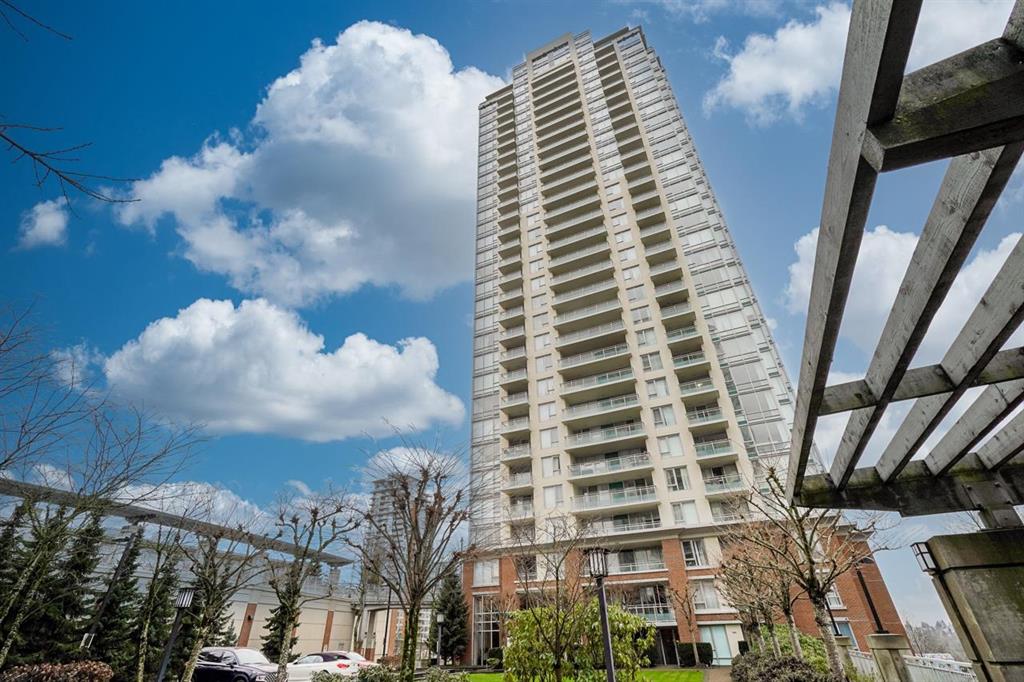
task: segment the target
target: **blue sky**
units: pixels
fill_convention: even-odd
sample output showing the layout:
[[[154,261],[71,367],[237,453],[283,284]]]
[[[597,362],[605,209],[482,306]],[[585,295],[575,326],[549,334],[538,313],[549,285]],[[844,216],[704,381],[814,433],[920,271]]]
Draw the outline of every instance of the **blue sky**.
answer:
[[[114,393],[179,418],[207,421],[212,436],[186,477],[215,483],[256,504],[267,503],[287,480],[346,482],[376,444],[360,434],[377,433],[390,446],[382,417],[462,443],[467,437],[471,364],[472,258],[476,105],[528,51],[563,33],[589,30],[597,37],[639,22],[662,59],[740,251],[791,372],[796,365],[803,332],[803,305],[822,193],[848,9],[844,4],[678,0],[593,2],[340,3],[178,3],[23,3],[27,10],[75,37],[69,42],[25,25],[26,42],[8,32],[0,42],[7,86],[0,111],[6,120],[65,128],[36,138],[42,147],[92,142],[79,165],[91,172],[142,179],[110,190],[141,201],[112,208],[73,194],[68,207],[52,182],[36,189],[27,163],[0,164],[0,284],[3,300],[34,304],[55,348],[75,352]],[[935,164],[886,176],[879,185],[836,364],[838,372],[862,373],[944,168]],[[1007,0],[927,1],[911,63],[918,67],[998,34],[1010,8]],[[932,361],[984,287],[982,276],[997,269],[1020,225],[1024,185],[1018,172],[972,257],[971,277],[960,283],[917,360]],[[935,618],[941,609],[905,551],[884,561],[900,606],[914,618]],[[899,424],[894,417],[883,424],[879,438]]]

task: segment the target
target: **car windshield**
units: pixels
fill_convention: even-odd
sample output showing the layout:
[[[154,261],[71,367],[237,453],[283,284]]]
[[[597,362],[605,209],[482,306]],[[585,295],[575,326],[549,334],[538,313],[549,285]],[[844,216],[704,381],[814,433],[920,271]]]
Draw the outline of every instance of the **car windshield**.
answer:
[[[367,661],[364,657],[357,653],[353,652],[346,652],[349,659],[357,661]]]
[[[260,651],[245,649],[239,649],[234,652],[238,659],[239,663],[244,664],[269,664],[268,660]]]

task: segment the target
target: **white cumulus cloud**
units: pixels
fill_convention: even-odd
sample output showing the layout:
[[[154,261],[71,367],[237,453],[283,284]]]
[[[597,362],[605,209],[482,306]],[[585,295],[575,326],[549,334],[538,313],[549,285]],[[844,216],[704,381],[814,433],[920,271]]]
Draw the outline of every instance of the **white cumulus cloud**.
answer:
[[[813,18],[807,21],[792,19],[770,35],[755,33],[747,36],[741,49],[731,54],[724,38],[719,38],[713,53],[728,65],[728,71],[704,97],[704,108],[706,113],[722,108],[733,108],[744,112],[751,123],[763,126],[785,118],[800,120],[808,108],[824,106],[834,98],[839,86],[851,9],[846,4],[834,2],[815,7]],[[1014,0],[960,0],[953,2],[931,0],[924,3],[908,62],[908,70],[916,69],[1000,35],[1009,15]]]
[[[471,275],[475,218],[477,104],[504,83],[501,79],[471,67],[456,69],[444,47],[432,38],[383,24],[363,21],[340,33],[333,44],[315,41],[294,70],[271,83],[254,116],[249,137],[235,131],[229,140],[213,135],[193,156],[168,158],[152,176],[134,184],[132,193],[139,201],[118,208],[121,223],[155,228],[162,217],[170,216],[184,243],[183,254],[200,269],[224,275],[234,288],[287,305],[303,305],[367,285],[396,286],[409,298],[426,298],[438,290],[467,279]]]
[[[29,249],[46,246],[61,246],[65,244],[67,239],[67,227],[69,220],[67,201],[63,196],[53,200],[40,202],[22,214],[19,229],[18,248]]]
[[[864,233],[840,334],[858,347],[869,358],[877,344],[919,237],[912,233],[896,232],[885,226],[879,226]],[[939,362],[942,356],[962,327],[1012,250],[1022,236],[1018,232],[1005,236],[993,249],[978,249],[963,267],[936,315],[914,359],[914,366]],[[806,314],[811,285],[818,232],[816,228],[796,241],[794,248],[798,259],[789,266],[789,277],[785,293],[785,302],[790,312]],[[1014,345],[1020,337],[1018,333],[1007,344]]]
[[[212,433],[278,434],[322,443],[359,435],[390,433],[385,420],[401,428],[421,429],[436,423],[458,424],[464,415],[461,401],[434,383],[439,364],[436,349],[427,338],[408,338],[393,346],[375,341],[360,333],[349,336],[338,349],[326,349],[323,337],[311,332],[296,314],[262,299],[244,301],[236,307],[231,301],[198,300],[174,316],[157,320],[103,362],[103,372],[111,390],[120,398],[141,404],[169,418],[204,423]]]

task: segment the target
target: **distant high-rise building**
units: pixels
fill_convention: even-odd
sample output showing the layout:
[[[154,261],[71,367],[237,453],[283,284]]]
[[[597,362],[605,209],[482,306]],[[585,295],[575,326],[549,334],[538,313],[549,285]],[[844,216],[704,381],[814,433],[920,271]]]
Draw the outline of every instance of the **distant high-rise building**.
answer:
[[[480,107],[472,443],[471,462],[476,511],[470,539],[487,551],[465,571],[473,612],[472,659],[477,662],[502,642],[499,616],[517,586],[509,552],[558,525],[580,526],[620,548],[609,559],[624,607],[647,617],[660,628],[656,657],[672,661],[682,629],[671,606],[667,588],[689,580],[702,639],[712,642],[719,663],[736,655],[742,634],[736,614],[718,595],[714,583],[720,527],[738,520],[736,498],[762,479],[768,466],[785,467],[793,413],[791,385],[659,60],[637,27],[593,41],[588,33],[564,36],[532,53],[512,71],[512,84],[490,95]],[[844,579],[834,601],[837,628],[860,639],[874,630],[855,584]],[[889,623],[900,624],[881,578],[872,583]]]

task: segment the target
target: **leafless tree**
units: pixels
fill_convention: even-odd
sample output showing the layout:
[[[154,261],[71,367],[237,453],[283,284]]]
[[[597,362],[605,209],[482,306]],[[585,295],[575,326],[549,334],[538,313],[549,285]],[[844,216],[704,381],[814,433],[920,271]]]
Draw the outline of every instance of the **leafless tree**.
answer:
[[[143,502],[182,467],[196,441],[194,429],[176,429],[152,422],[142,413],[130,410],[122,413],[101,411],[92,413],[61,438],[62,454],[50,452],[47,462],[37,464],[34,473],[47,486],[63,491],[62,504],[40,503],[31,507],[30,522],[36,540],[13,586],[0,605],[0,624],[8,623],[6,638],[0,648],[0,667],[4,663],[20,624],[32,603],[31,599],[45,573],[42,569],[58,556],[76,523],[89,514],[101,515],[114,504]]]
[[[179,546],[187,562],[197,597],[196,635],[181,677],[181,682],[191,682],[199,654],[214,625],[238,592],[250,584],[266,571],[265,550],[247,542],[245,538],[263,530],[264,519],[250,517],[240,520],[244,513],[240,510],[231,510],[227,513],[236,519],[235,523],[214,517],[215,502],[211,494],[207,501],[204,514],[207,519],[220,522],[235,533],[195,535],[184,539]]]
[[[746,501],[754,514],[752,521],[765,524],[766,532],[749,534],[746,540],[763,551],[763,560],[746,559],[751,565],[766,570],[777,570],[787,575],[794,587],[805,595],[811,604],[819,633],[824,643],[833,678],[840,682],[846,678],[827,612],[827,599],[840,577],[876,551],[890,548],[881,515],[863,515],[855,520],[835,510],[798,507],[788,502],[783,483],[774,469],[769,469],[764,485],[756,488]],[[875,547],[868,544],[869,537]]]
[[[73,190],[99,201],[114,203],[123,203],[137,200],[118,196],[94,186],[95,182],[121,183],[132,182],[132,178],[121,178],[73,170],[70,164],[80,161],[79,154],[90,147],[91,143],[51,146],[40,146],[27,140],[32,136],[57,134],[62,129],[0,120],[0,141],[13,156],[12,163],[27,161],[32,170],[36,186],[41,188],[50,180],[55,181],[66,201],[70,202],[69,192]],[[35,29],[66,41],[74,40],[71,35],[54,27],[26,11],[10,0],[0,0],[0,20],[16,36],[28,43],[28,30]]]
[[[34,320],[31,305],[20,309],[8,305],[0,311],[0,474],[29,468],[49,453],[104,407],[104,401],[90,391],[83,378],[83,368],[77,367],[73,358],[62,358],[43,348],[41,333]]]
[[[803,593],[796,586],[789,571],[782,568],[773,560],[774,553],[769,553],[764,547],[771,545],[777,548],[776,552],[793,552],[791,535],[783,532],[777,526],[752,518],[748,518],[743,522],[728,527],[719,539],[723,546],[722,566],[719,572],[719,580],[728,600],[735,606],[739,603],[748,603],[761,616],[758,620],[768,626],[772,639],[773,650],[779,651],[773,625],[776,615],[781,615],[788,627],[791,648],[795,657],[802,659],[803,653],[794,617],[794,606]]]
[[[770,590],[771,574],[759,565],[747,561],[734,547],[732,552],[725,551],[716,578],[717,587],[727,602],[734,608],[747,614],[747,619],[761,639],[762,644],[778,657],[781,653],[777,635],[772,626],[774,621],[775,607]]]
[[[364,575],[388,587],[404,615],[400,676],[401,682],[411,682],[415,672],[421,612],[426,601],[445,574],[454,568],[471,549],[454,551],[454,540],[463,530],[470,515],[469,501],[471,494],[460,452],[446,451],[439,442],[424,444],[400,435],[402,447],[378,454],[371,460],[367,473],[374,481],[372,497],[352,505],[351,513],[361,532],[347,535],[343,539],[361,560]]]
[[[552,672],[556,681],[562,680],[573,650],[578,648],[585,632],[589,626],[587,609],[583,608],[595,595],[587,580],[586,546],[594,540],[587,524],[577,523],[565,516],[552,516],[542,520],[541,527],[530,532],[520,532],[512,537],[513,561],[517,583],[513,603],[506,605],[508,611],[520,610],[534,622],[536,634],[552,657]]]
[[[298,548],[295,554],[284,561],[268,560],[269,583],[276,595],[281,612],[287,614],[289,621],[282,625],[278,661],[278,680],[283,682],[288,679],[287,667],[292,651],[291,633],[298,624],[298,617],[304,604],[318,597],[303,590],[307,582],[322,575],[324,569],[323,555],[342,543],[342,539],[356,527],[356,521],[350,512],[352,505],[344,495],[337,491],[329,490],[305,495],[289,494],[278,499],[274,524],[277,530],[276,536]],[[327,582],[328,594],[333,589],[333,583]]]
[[[670,584],[667,588],[667,593],[673,607],[678,622],[682,623],[687,630],[695,664],[700,665],[700,659],[698,651],[699,631],[697,626],[693,591],[689,580],[685,580],[678,586]]]

